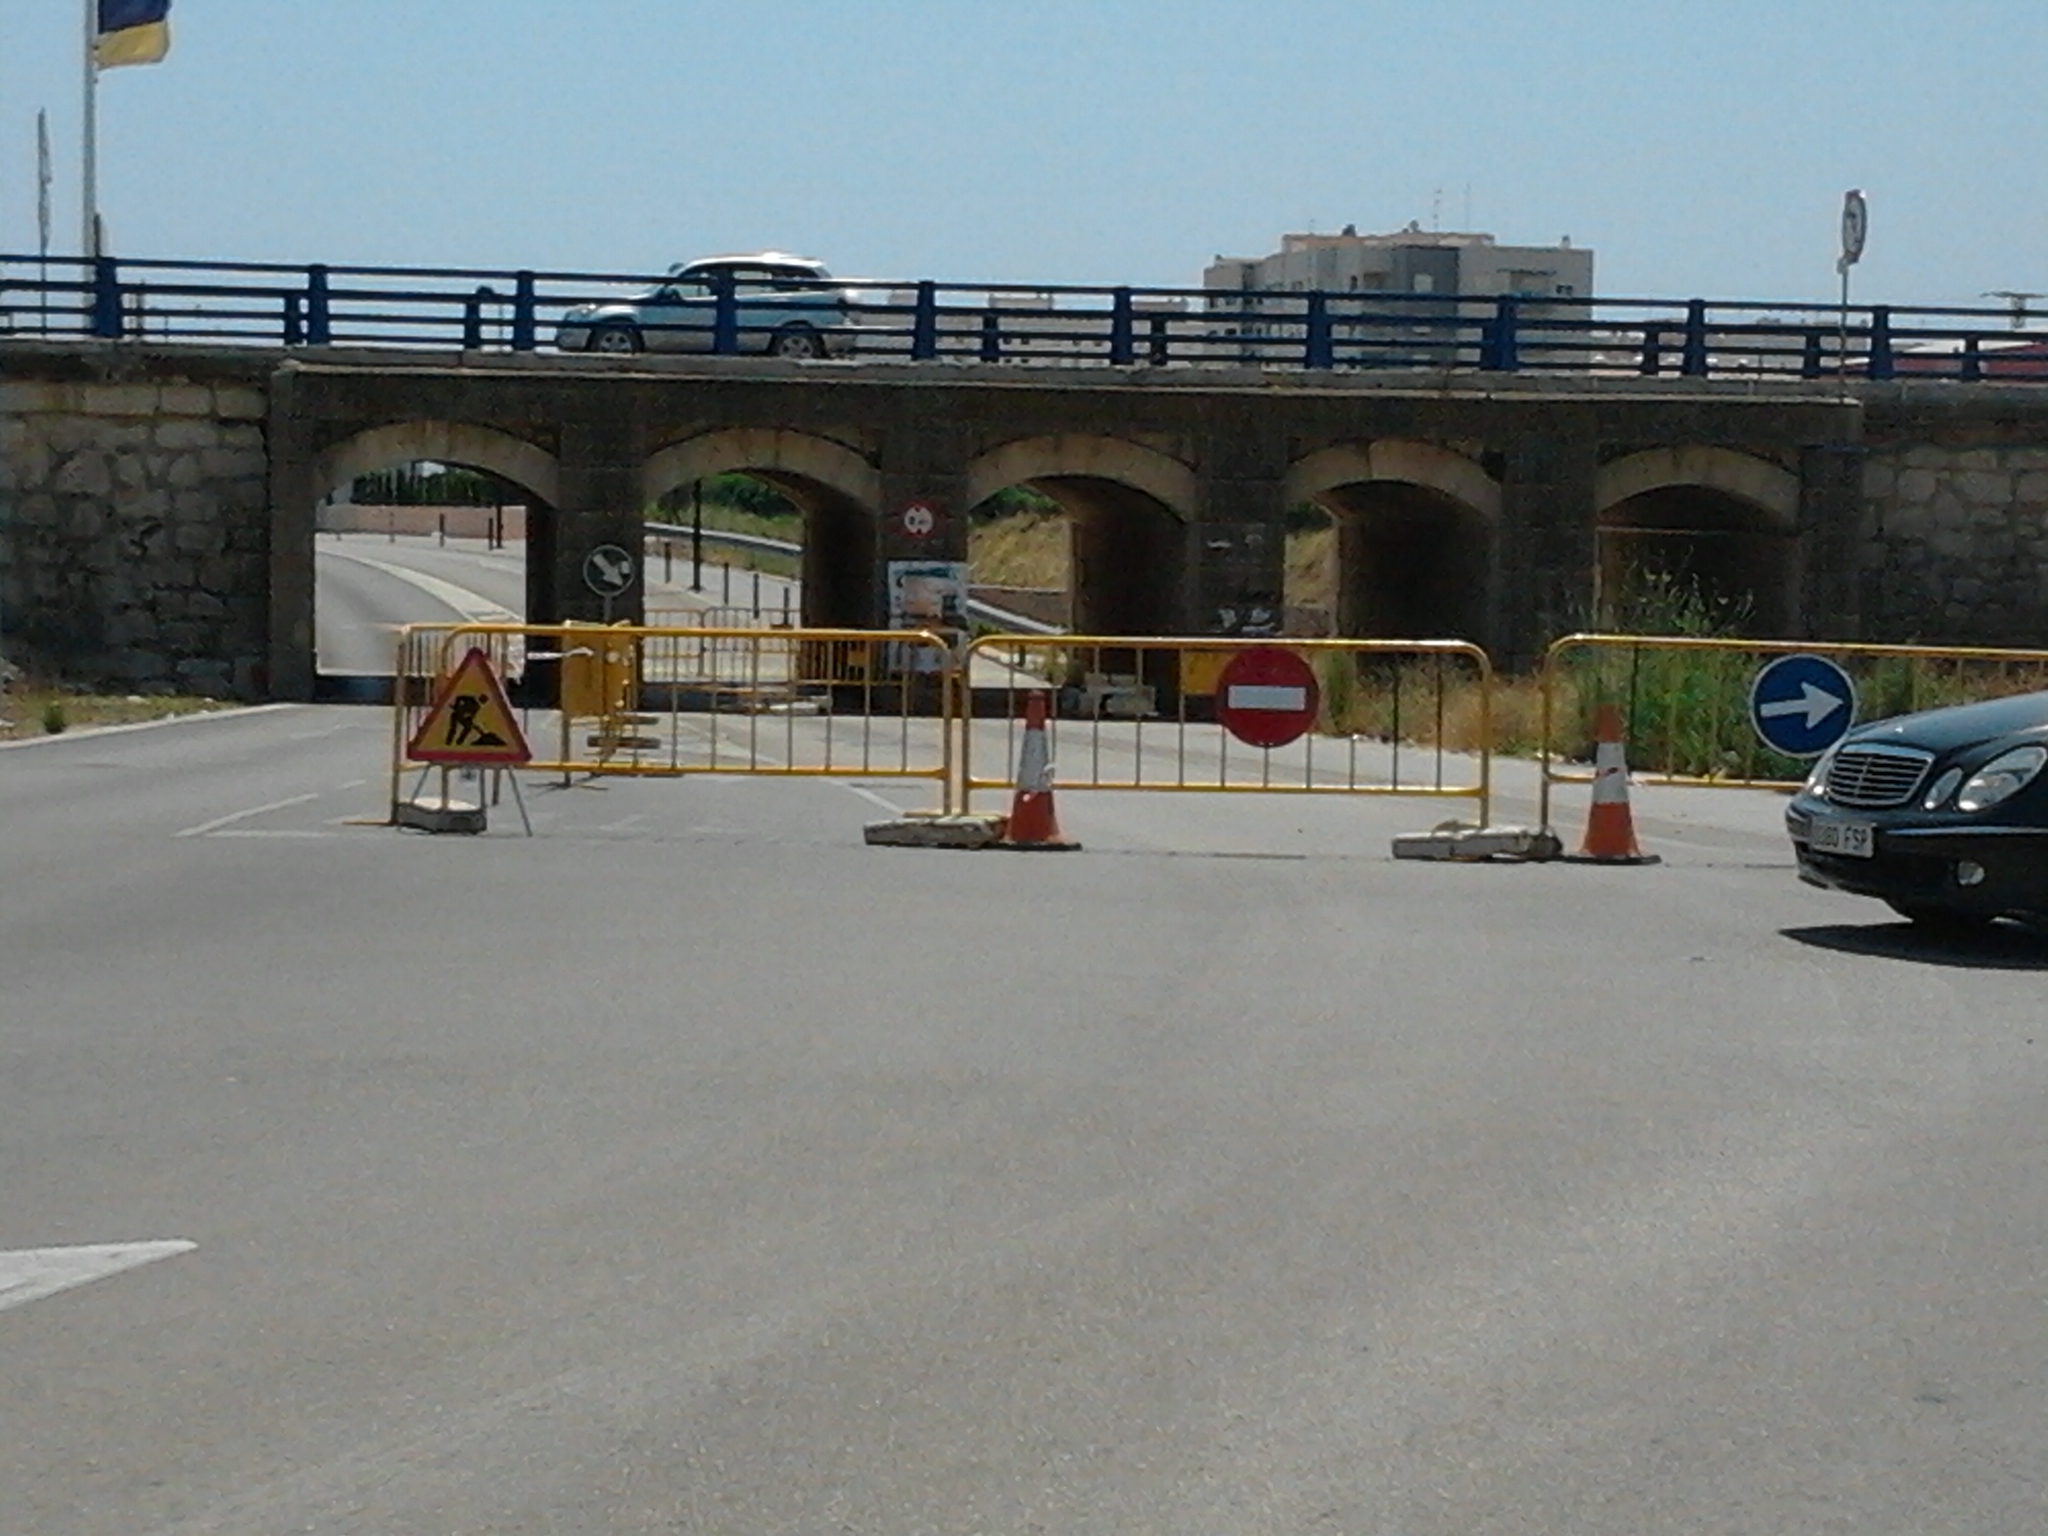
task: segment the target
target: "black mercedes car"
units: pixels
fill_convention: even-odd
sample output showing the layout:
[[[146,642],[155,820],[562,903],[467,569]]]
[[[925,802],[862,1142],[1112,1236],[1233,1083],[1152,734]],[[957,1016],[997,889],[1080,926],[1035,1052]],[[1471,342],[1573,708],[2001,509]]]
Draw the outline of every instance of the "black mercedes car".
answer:
[[[2003,915],[2048,924],[2048,698],[2045,692],[1879,720],[1854,730],[1817,762],[1806,784],[1789,805],[1785,816],[1802,879],[1814,884],[1878,898],[1918,924],[1955,929],[1984,925]]]

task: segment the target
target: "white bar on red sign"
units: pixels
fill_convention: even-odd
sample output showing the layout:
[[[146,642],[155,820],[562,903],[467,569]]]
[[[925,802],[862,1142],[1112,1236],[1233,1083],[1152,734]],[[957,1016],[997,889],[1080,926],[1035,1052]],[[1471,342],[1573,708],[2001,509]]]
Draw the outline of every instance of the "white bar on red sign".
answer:
[[[1227,705],[1234,710],[1253,710],[1298,713],[1307,709],[1307,691],[1299,686],[1233,684],[1227,690]]]

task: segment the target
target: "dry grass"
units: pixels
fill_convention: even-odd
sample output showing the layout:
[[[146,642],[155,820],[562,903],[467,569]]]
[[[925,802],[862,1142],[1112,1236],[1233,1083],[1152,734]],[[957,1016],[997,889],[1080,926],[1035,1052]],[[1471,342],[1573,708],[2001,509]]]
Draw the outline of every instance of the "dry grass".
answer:
[[[969,532],[969,559],[976,584],[1065,591],[1071,583],[1071,548],[1068,522],[1064,516],[1028,513],[972,525]]]
[[[20,684],[0,694],[0,740],[13,740],[109,725],[136,723],[236,707],[236,702],[183,696],[122,696],[75,693],[45,686]]]
[[[1290,607],[1319,608],[1334,612],[1336,598],[1335,531],[1332,526],[1317,528],[1287,534],[1285,564],[1285,602]]]
[[[1323,690],[1323,729],[1326,733],[1390,738],[1462,752],[1477,752],[1489,737],[1488,712],[1476,677],[1462,665],[1412,661],[1396,666],[1361,666],[1352,658],[1330,655],[1318,667]],[[1537,677],[1496,678],[1490,696],[1490,733],[1494,751],[1507,755],[1535,756],[1542,742],[1542,687]],[[1557,711],[1566,732],[1579,714],[1576,690],[1569,679],[1560,680]]]

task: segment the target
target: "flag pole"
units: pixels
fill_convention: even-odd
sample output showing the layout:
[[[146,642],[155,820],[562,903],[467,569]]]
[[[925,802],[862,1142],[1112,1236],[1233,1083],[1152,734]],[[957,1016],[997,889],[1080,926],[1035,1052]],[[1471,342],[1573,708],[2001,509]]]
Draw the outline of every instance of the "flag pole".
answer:
[[[97,226],[97,135],[96,86],[97,68],[95,54],[97,30],[97,0],[82,0],[83,40],[82,219],[81,252],[88,261],[98,255]]]

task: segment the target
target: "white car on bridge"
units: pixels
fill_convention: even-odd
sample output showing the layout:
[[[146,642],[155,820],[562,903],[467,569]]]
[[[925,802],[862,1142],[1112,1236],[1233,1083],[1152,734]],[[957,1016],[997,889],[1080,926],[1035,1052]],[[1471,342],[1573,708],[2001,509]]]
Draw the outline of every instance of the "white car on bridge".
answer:
[[[724,281],[732,284],[737,351],[798,358],[845,356],[854,351],[856,294],[836,283],[823,263],[779,251],[703,258],[672,267],[663,282],[636,298],[609,303],[577,305],[565,314],[556,332],[555,344],[561,351],[630,354],[645,350],[704,353],[715,350],[718,291]]]

